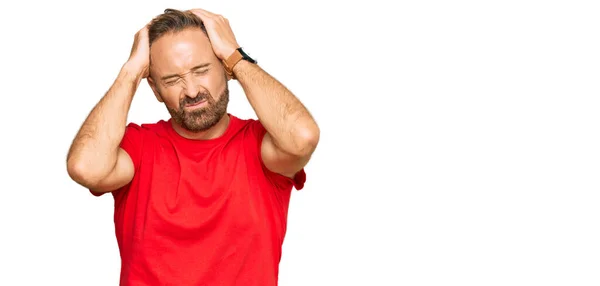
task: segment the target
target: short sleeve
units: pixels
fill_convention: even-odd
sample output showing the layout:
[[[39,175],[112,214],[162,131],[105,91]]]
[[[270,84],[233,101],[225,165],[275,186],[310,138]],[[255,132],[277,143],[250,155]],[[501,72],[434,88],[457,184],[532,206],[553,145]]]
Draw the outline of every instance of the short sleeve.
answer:
[[[257,156],[263,170],[268,179],[280,189],[286,190],[293,187],[297,190],[302,190],[306,181],[306,173],[304,168],[297,172],[293,179],[286,176],[273,172],[266,167],[262,158],[261,153],[261,148],[262,142],[267,131],[266,130],[259,120],[254,120],[250,123],[253,139],[257,143],[255,153]]]
[[[142,145],[142,127],[134,123],[129,123],[126,127],[124,135],[122,140],[119,146],[128,153],[134,165],[134,169],[137,171],[141,163]],[[96,193],[91,190],[89,191],[95,196],[100,196],[105,193]]]
[[[134,123],[129,123],[126,127],[125,134],[119,146],[125,151],[126,151],[132,160],[134,167],[137,172],[141,163],[142,147],[143,140],[142,131],[142,127]]]

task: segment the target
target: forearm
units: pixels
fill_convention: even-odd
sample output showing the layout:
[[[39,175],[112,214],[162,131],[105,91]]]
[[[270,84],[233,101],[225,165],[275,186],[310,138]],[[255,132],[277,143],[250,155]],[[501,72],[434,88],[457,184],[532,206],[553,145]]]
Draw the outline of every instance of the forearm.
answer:
[[[272,138],[275,144],[282,150],[294,155],[303,156],[312,152],[316,146],[319,135],[319,128],[307,109],[304,106],[286,87],[258,66],[242,60],[235,66],[233,70],[258,118]]]
[[[128,112],[135,92],[142,77],[139,71],[125,64],[112,86],[90,113],[84,122],[72,143],[67,159],[68,172],[78,183],[88,183],[100,180],[109,174],[116,164],[119,146],[124,134]]]

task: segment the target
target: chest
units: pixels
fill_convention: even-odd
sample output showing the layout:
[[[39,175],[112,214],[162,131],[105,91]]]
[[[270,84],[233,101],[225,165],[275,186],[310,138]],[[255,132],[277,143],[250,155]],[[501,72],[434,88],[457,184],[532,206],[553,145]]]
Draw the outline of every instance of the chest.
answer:
[[[173,239],[186,239],[190,237],[204,237],[209,233],[228,233],[242,235],[251,235],[264,231],[266,217],[272,218],[279,217],[280,213],[277,209],[276,200],[273,195],[275,191],[265,184],[260,164],[255,155],[231,144],[190,151],[180,149],[171,144],[165,143],[155,145],[145,151],[139,173],[139,183],[135,202],[143,212],[136,212],[138,224],[143,221],[145,229]]]

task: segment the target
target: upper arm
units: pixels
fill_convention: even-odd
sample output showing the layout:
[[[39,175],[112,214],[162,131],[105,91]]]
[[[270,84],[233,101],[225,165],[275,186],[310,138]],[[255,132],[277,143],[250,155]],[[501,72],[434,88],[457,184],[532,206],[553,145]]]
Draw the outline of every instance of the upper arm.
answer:
[[[136,170],[139,166],[141,161],[143,140],[142,137],[142,127],[131,122],[126,128],[125,133],[118,149],[117,160],[112,169],[106,176],[89,188],[93,195],[100,195],[107,192],[115,191],[128,184],[132,181]]]
[[[108,192],[114,191],[130,183],[134,177],[135,169],[133,161],[127,152],[123,149],[119,148],[117,157],[117,161],[115,165],[109,174],[101,180],[100,180],[97,185],[89,188],[92,193],[100,194]]]
[[[261,145],[261,154],[262,160],[266,168],[273,172],[292,178],[301,170],[306,166],[310,159],[312,153],[301,156],[294,155],[281,150],[274,142],[268,132],[265,132]]]

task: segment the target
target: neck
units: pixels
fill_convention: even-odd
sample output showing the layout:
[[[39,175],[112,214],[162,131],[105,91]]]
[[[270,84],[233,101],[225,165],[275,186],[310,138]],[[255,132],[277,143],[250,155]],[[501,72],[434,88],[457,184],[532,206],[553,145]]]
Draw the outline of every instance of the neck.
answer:
[[[208,140],[217,138],[223,135],[227,129],[228,125],[229,125],[230,119],[229,115],[226,112],[222,118],[213,126],[207,130],[198,132],[194,132],[187,130],[175,122],[176,121],[171,120],[171,124],[174,130],[181,136],[187,139],[196,140]]]

